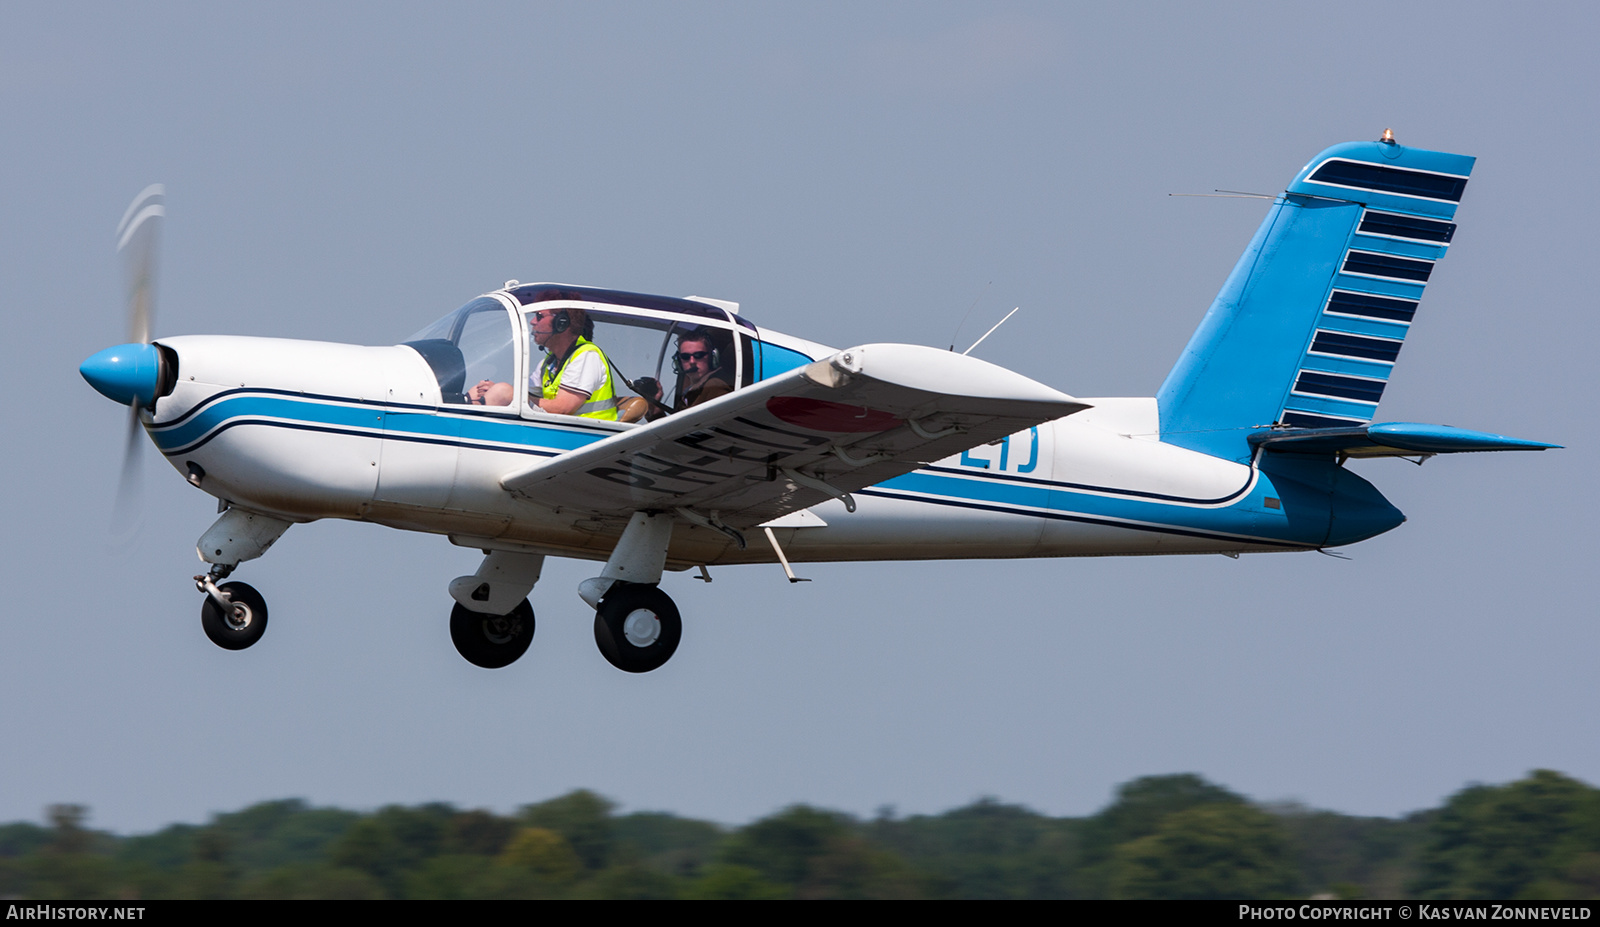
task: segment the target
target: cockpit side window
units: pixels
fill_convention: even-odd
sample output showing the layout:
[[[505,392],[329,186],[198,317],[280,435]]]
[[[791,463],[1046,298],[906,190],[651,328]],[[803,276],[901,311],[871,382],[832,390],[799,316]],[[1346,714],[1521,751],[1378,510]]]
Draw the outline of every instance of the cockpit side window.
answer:
[[[656,389],[665,355],[666,332],[672,325],[671,321],[588,305],[566,304],[566,308],[582,308],[589,330],[585,338],[597,346],[607,362],[615,396],[619,398],[619,420],[626,421],[642,418],[642,409],[632,416],[626,413],[636,405],[627,401],[631,397],[639,397],[648,404],[656,399]],[[538,347],[530,341],[529,373],[539,370],[542,360]],[[525,312],[559,310],[564,304],[544,302],[534,304]]]
[[[736,335],[724,317],[712,319],[706,313],[686,314],[563,299],[538,301],[524,307],[524,313],[581,308],[592,332],[589,338],[607,359],[619,405],[619,422],[635,421],[643,417],[656,418],[735,389],[742,366],[735,351]],[[543,359],[530,341],[529,377],[539,370]]]
[[[796,351],[769,342],[754,340],[753,345],[755,376],[757,380],[767,379],[811,363],[813,359]]]

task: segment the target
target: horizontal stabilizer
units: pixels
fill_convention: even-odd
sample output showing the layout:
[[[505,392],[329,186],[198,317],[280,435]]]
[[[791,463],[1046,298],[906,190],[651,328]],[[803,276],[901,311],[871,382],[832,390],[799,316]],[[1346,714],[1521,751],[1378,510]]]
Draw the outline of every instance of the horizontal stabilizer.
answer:
[[[1351,427],[1278,429],[1249,435],[1250,444],[1271,451],[1305,454],[1342,454],[1352,457],[1409,456],[1453,453],[1516,450],[1543,450],[1562,446],[1443,425],[1391,422]]]

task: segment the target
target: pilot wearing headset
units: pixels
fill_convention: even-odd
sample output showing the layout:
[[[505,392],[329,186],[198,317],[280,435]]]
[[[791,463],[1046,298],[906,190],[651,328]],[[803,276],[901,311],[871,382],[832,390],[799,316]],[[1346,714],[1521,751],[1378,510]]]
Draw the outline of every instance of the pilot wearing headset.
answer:
[[[545,412],[616,421],[618,403],[609,362],[602,351],[589,340],[594,328],[583,309],[556,309],[534,311],[530,318],[531,330],[536,344],[546,353],[543,361],[530,379],[530,396]]]
[[[529,316],[534,343],[546,354],[539,368],[529,379],[530,399],[546,412],[615,421],[617,417],[617,402],[609,363],[601,350],[588,339],[594,329],[583,309],[536,310]],[[509,405],[512,396],[509,384],[483,380],[467,393],[468,402],[484,405]]]

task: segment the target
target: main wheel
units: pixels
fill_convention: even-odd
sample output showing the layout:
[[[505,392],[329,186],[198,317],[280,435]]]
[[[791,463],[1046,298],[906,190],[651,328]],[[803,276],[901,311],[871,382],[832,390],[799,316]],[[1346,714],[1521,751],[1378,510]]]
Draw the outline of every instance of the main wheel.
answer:
[[[596,642],[603,656],[616,668],[633,673],[649,672],[665,664],[675,651],[681,639],[682,626],[679,612],[671,598],[654,585],[616,582],[599,602],[594,626]]]
[[[525,598],[508,614],[500,616],[474,612],[459,604],[452,611],[450,623],[451,637],[458,652],[469,662],[479,667],[492,669],[506,667],[520,658],[527,650],[535,633],[535,618],[533,608]]]
[[[243,582],[230,582],[219,587],[229,598],[231,607],[226,611],[208,595],[204,599],[201,618],[204,631],[210,640],[218,646],[230,650],[242,650],[251,646],[259,640],[265,631],[268,615],[264,599],[256,589]]]

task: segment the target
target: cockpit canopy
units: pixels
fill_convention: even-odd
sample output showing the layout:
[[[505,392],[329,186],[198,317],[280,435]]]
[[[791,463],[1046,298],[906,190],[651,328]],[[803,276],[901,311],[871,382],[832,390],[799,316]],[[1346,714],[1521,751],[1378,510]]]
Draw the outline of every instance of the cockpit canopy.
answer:
[[[810,362],[808,354],[764,340],[762,331],[722,303],[553,284],[517,285],[474,299],[403,342],[418,352],[436,374],[443,405],[481,405],[489,410],[538,414],[539,372],[543,354],[528,334],[534,312],[561,313],[584,321],[583,336],[600,348],[609,363],[616,395],[622,402],[622,421],[667,414]]]

